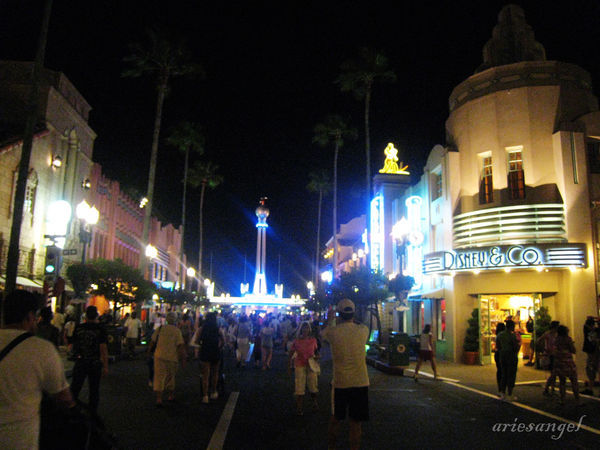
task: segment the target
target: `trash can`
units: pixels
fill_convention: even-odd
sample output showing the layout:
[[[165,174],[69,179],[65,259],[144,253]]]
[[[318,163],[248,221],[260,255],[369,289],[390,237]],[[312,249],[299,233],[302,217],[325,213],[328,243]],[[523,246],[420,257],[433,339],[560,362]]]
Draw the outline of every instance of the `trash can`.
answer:
[[[108,352],[109,356],[117,356],[121,355],[122,343],[123,332],[123,328],[112,325],[106,327],[107,337],[107,344]]]
[[[409,366],[410,344],[410,339],[407,333],[394,332],[390,332],[389,339],[389,366]]]

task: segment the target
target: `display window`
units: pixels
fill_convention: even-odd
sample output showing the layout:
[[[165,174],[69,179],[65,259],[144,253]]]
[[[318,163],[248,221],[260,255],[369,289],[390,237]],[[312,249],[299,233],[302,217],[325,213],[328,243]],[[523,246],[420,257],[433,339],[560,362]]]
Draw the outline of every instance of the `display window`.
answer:
[[[515,329],[521,340],[520,358],[528,358],[530,354],[530,345],[535,324],[535,312],[541,305],[541,295],[533,294],[513,294],[479,295],[480,321],[480,347],[481,363],[486,364],[491,363],[493,354],[495,350],[495,331],[498,323],[511,319],[515,322]],[[531,317],[529,328],[527,322]]]

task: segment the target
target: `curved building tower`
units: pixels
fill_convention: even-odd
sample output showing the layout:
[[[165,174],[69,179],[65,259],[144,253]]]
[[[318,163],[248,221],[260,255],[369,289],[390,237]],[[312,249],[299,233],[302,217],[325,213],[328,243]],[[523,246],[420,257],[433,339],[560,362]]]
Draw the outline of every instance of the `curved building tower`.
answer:
[[[568,326],[572,331],[576,342],[583,342],[581,331],[586,315],[597,315],[590,195],[587,148],[594,146],[598,138],[598,101],[593,92],[590,74],[577,65],[546,59],[544,47],[537,42],[520,6],[510,5],[502,9],[490,40],[484,46],[482,63],[475,73],[454,88],[449,100],[450,113],[446,123],[447,147],[454,155],[451,174],[447,174],[452,230],[449,240],[453,254],[465,261],[464,265],[456,264],[451,268],[456,277],[449,279],[453,294],[450,316],[458,324],[453,344],[455,354],[460,354],[468,317],[476,307],[480,317],[479,362],[491,363],[494,345],[493,331],[497,323],[512,318],[523,331],[523,357],[527,356],[531,336],[525,332],[525,323],[530,316],[536,321],[539,308],[544,307],[551,317]],[[491,264],[480,262],[487,253]]]

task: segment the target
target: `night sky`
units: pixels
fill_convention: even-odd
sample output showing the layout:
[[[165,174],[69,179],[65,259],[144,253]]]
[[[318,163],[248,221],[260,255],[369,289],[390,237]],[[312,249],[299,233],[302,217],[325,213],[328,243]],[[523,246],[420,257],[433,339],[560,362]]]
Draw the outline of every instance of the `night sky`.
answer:
[[[364,212],[364,154],[363,105],[350,94],[340,93],[334,82],[342,62],[355,56],[358,46],[370,46],[385,52],[399,81],[375,87],[371,109],[372,171],[376,172],[383,164],[383,148],[392,141],[417,182],[425,160],[433,145],[445,143],[444,123],[448,114],[448,98],[453,88],[473,73],[482,61],[482,49],[491,34],[504,1],[454,1],[386,2],[368,1],[268,2],[128,1],[124,0],[88,1],[54,0],[46,57],[46,67],[63,72],[92,106],[90,125],[98,135],[94,149],[94,160],[103,166],[104,174],[144,193],[146,189],[156,95],[152,81],[121,78],[129,43],[143,40],[145,27],[159,25],[184,37],[197,62],[205,68],[208,77],[199,81],[173,80],[164,109],[162,139],[173,125],[184,120],[202,123],[207,141],[204,159],[218,163],[225,182],[215,190],[206,193],[204,275],[209,276],[212,253],[212,276],[218,287],[237,295],[247,257],[246,281],[253,282],[256,237],[254,210],[261,196],[268,196],[270,212],[267,246],[267,281],[270,287],[277,281],[279,256],[285,294],[306,293],[304,286],[311,277],[316,235],[317,195],[307,192],[308,173],[317,167],[332,170],[333,150],[312,145],[313,127],[329,113],[340,113],[359,131],[359,138],[344,145],[339,158],[339,224]],[[592,74],[595,91],[600,87],[600,3],[596,0],[546,1],[520,2],[539,42],[545,47],[547,59],[578,64]],[[33,60],[40,22],[42,0],[0,0],[0,59]],[[183,157],[161,140],[155,206],[162,217],[176,225],[180,224]],[[189,197],[186,248],[194,266],[197,259],[199,192],[192,190]],[[331,236],[331,195],[324,202],[322,236],[323,243]]]

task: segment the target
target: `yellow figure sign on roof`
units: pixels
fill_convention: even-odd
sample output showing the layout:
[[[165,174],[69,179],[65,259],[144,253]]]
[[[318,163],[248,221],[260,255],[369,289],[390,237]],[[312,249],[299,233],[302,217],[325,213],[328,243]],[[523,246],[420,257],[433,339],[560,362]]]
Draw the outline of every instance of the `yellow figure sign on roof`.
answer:
[[[379,170],[379,173],[398,174],[402,174],[409,175],[408,169],[408,165],[403,165],[403,162],[400,162],[400,168],[398,164],[397,165],[398,159],[397,155],[399,151],[395,148],[393,143],[389,143],[385,149],[384,152],[386,156],[385,162],[383,168]]]

